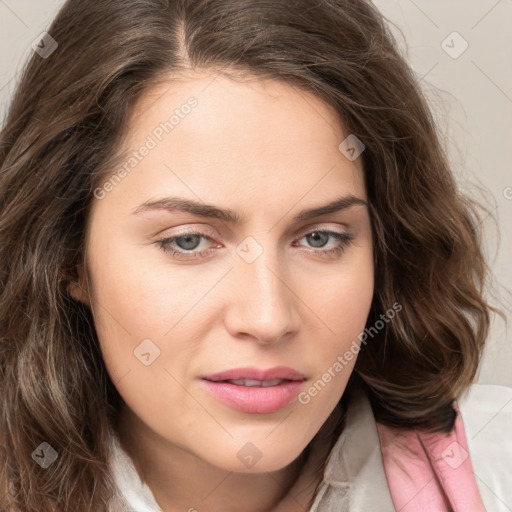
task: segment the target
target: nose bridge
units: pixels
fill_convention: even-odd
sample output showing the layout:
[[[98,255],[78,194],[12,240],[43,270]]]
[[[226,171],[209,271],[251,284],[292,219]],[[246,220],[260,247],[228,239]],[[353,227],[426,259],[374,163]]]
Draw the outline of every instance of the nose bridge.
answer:
[[[265,236],[263,241],[248,236],[237,248],[238,260],[235,265],[234,278],[236,282],[236,289],[237,305],[232,305],[236,310],[234,325],[236,330],[249,334],[265,342],[276,341],[295,326],[296,314],[294,310],[293,287],[288,281],[284,260],[285,255],[280,253],[272,236]]]

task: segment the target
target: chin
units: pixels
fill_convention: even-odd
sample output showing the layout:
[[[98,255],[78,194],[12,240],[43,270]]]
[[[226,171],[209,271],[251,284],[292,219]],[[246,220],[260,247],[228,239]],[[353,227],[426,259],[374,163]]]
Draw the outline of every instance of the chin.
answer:
[[[279,471],[294,462],[301,454],[303,449],[298,450],[296,443],[286,449],[282,445],[278,447],[268,443],[245,441],[239,441],[232,456],[226,457],[230,450],[224,450],[217,455],[216,466],[223,470],[238,473],[263,473]]]

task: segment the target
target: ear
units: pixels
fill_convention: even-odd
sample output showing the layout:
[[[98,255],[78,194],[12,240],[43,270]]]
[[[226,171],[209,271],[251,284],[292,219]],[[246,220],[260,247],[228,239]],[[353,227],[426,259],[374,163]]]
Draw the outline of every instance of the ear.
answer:
[[[90,306],[89,292],[87,288],[86,281],[84,278],[85,274],[81,264],[80,266],[77,267],[78,273],[78,281],[73,281],[69,282],[68,287],[68,291],[72,298],[89,306]]]

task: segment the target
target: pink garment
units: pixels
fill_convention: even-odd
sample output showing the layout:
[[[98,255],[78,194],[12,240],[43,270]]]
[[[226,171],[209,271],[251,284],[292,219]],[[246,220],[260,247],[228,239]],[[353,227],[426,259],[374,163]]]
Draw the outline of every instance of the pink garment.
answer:
[[[463,424],[458,407],[454,405],[457,415],[454,427],[450,433],[427,433],[424,429],[403,430],[377,423],[385,471],[393,502],[397,512],[486,512],[474,476]]]

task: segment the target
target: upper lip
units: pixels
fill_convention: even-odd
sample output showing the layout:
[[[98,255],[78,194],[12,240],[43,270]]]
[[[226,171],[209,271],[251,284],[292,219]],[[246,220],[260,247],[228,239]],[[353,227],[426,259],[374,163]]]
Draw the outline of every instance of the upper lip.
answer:
[[[247,379],[261,381],[268,381],[277,379],[284,380],[294,380],[296,381],[305,380],[305,376],[300,372],[289,367],[283,366],[279,366],[267,369],[261,369],[254,367],[244,367],[232,369],[213,374],[206,375],[202,377],[204,380],[217,381]]]

